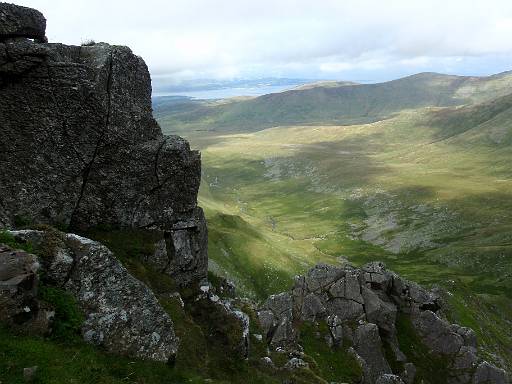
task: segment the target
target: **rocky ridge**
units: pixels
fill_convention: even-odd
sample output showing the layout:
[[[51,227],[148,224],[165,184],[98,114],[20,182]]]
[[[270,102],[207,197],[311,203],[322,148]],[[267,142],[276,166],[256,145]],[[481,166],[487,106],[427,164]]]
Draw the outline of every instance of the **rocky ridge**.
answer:
[[[300,329],[297,325],[306,322],[325,322],[330,330],[325,342],[335,348],[347,348],[359,362],[363,370],[365,384],[382,383],[415,383],[416,366],[401,349],[400,339],[408,323],[427,352],[424,357],[437,361],[438,374],[449,384],[454,383],[509,383],[506,372],[479,358],[476,337],[472,329],[447,322],[442,315],[443,302],[437,290],[429,291],[387,270],[382,263],[374,262],[359,269],[348,265],[344,267],[317,265],[304,276],[298,276],[291,291],[271,296],[259,311],[258,316],[268,342],[273,348],[289,352],[291,357],[301,353]]]

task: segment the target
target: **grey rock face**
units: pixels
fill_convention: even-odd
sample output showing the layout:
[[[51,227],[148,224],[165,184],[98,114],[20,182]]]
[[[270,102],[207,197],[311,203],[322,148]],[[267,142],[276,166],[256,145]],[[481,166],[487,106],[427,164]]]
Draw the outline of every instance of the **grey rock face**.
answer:
[[[440,314],[442,304],[438,291],[429,291],[387,270],[383,263],[375,262],[359,268],[318,265],[302,276],[297,277],[291,292],[271,296],[258,312],[259,319],[270,347],[279,348],[292,352],[301,350],[299,330],[293,326],[304,322],[325,322],[329,332],[326,342],[334,349],[344,347],[344,338],[350,346],[349,351],[362,367],[364,384],[387,383],[414,383],[417,369],[399,348],[397,325],[398,317],[409,322],[425,347],[436,357],[446,362],[449,375],[447,382],[451,384],[491,383],[502,383],[506,375],[502,370],[478,358],[475,333],[471,329],[447,322]],[[391,367],[401,367],[399,372],[392,372]]]
[[[21,37],[35,39],[39,41],[46,41],[45,33],[46,25],[46,20],[42,14],[37,10],[8,3],[0,3],[0,40],[11,38]]]
[[[45,279],[60,286],[73,295],[86,317],[82,327],[83,336],[86,341],[101,346],[114,353],[165,362],[172,360],[177,352],[179,341],[174,332],[173,323],[154,295],[148,287],[132,276],[128,272],[106,247],[99,243],[73,234],[57,233],[50,236],[59,236],[60,241],[53,241],[54,247],[45,256],[44,267]],[[49,234],[45,232],[24,230],[10,232],[20,241],[30,240],[37,246],[45,243]]]
[[[158,231],[161,235],[161,239],[155,243],[155,251],[152,257],[146,260],[147,263],[154,266],[158,270],[171,276],[178,285],[183,286],[187,285],[193,282],[199,282],[205,278],[208,259],[206,254],[207,246],[207,232],[206,221],[203,213],[201,209],[196,209],[189,220],[177,222],[171,231]]]
[[[448,323],[431,311],[428,310],[413,314],[413,323],[417,331],[422,338],[425,344],[436,353],[445,355],[456,354],[464,344],[464,340],[463,337],[456,333],[451,331],[449,323]]]
[[[362,291],[364,299],[365,311],[368,321],[376,324],[383,330],[389,333],[393,333],[395,328],[397,309],[394,303],[382,300],[376,292],[363,286]]]
[[[151,98],[151,81],[146,64],[128,48],[101,43],[90,46],[73,46],[39,43],[27,39],[44,33],[44,19],[36,10],[0,3],[0,17],[13,21],[0,29],[0,117],[2,133],[0,140],[0,227],[13,228],[19,222],[59,224],[78,230],[84,230],[99,225],[156,229],[164,232],[167,243],[167,267],[171,275],[178,278],[178,285],[205,278],[207,265],[206,228],[203,214],[196,201],[200,178],[200,153],[190,150],[188,142],[177,136],[164,136],[152,115]],[[17,34],[17,38],[3,39],[2,35]]]

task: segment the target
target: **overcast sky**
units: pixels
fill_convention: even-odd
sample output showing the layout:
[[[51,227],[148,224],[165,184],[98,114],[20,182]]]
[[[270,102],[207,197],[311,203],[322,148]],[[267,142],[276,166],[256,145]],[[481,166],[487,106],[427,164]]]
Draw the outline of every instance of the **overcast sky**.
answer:
[[[126,45],[147,61],[155,83],[168,83],[185,79],[214,78],[226,79],[239,78],[279,77],[364,81],[381,81],[423,71],[431,71],[460,74],[484,75],[512,69],[512,0],[226,0],[12,0],[16,3],[40,9],[47,18],[47,34],[50,41],[78,44],[88,39]]]

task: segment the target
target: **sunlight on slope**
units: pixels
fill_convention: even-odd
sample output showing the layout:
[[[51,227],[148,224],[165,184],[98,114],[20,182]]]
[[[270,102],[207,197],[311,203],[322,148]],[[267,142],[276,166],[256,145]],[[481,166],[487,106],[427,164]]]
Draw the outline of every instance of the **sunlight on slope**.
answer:
[[[452,303],[463,322],[471,325],[477,317],[491,332],[483,337],[490,350],[507,351],[512,342],[506,319],[512,308],[510,299],[512,260],[512,119],[511,96],[478,106],[449,108],[432,107],[415,110],[404,110],[392,118],[368,124],[337,126],[332,125],[280,126],[249,133],[189,132],[187,136],[192,146],[202,150],[203,170],[200,203],[205,209],[209,227],[211,270],[234,280],[243,293],[261,298],[289,287],[294,276],[317,262],[361,264],[380,259],[392,269],[413,280],[426,285],[439,284],[454,292]],[[480,306],[487,308],[485,317],[476,315]],[[465,289],[454,290],[453,281]]]

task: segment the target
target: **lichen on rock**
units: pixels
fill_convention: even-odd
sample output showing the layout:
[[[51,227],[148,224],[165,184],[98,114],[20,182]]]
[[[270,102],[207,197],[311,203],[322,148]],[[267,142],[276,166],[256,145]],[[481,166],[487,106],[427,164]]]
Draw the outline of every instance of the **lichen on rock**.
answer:
[[[32,243],[36,253],[45,253],[44,259],[24,252],[16,252],[8,249],[0,254],[0,276],[2,286],[7,285],[17,288],[13,284],[14,280],[22,282],[29,278],[34,282],[29,287],[25,284],[21,295],[5,297],[14,303],[4,308],[10,309],[4,317],[12,322],[23,312],[22,304],[30,301],[34,303],[34,309],[39,308],[40,301],[35,293],[37,289],[38,273],[42,275],[46,283],[64,289],[74,296],[79,307],[86,317],[81,327],[83,337],[86,341],[118,354],[165,362],[172,361],[177,353],[179,341],[174,332],[173,322],[162,307],[153,293],[147,286],[129,274],[108,248],[97,242],[77,235],[34,230],[10,231],[19,243]],[[49,250],[44,249],[49,237],[58,235],[61,241]],[[12,268],[14,260],[16,268]]]

